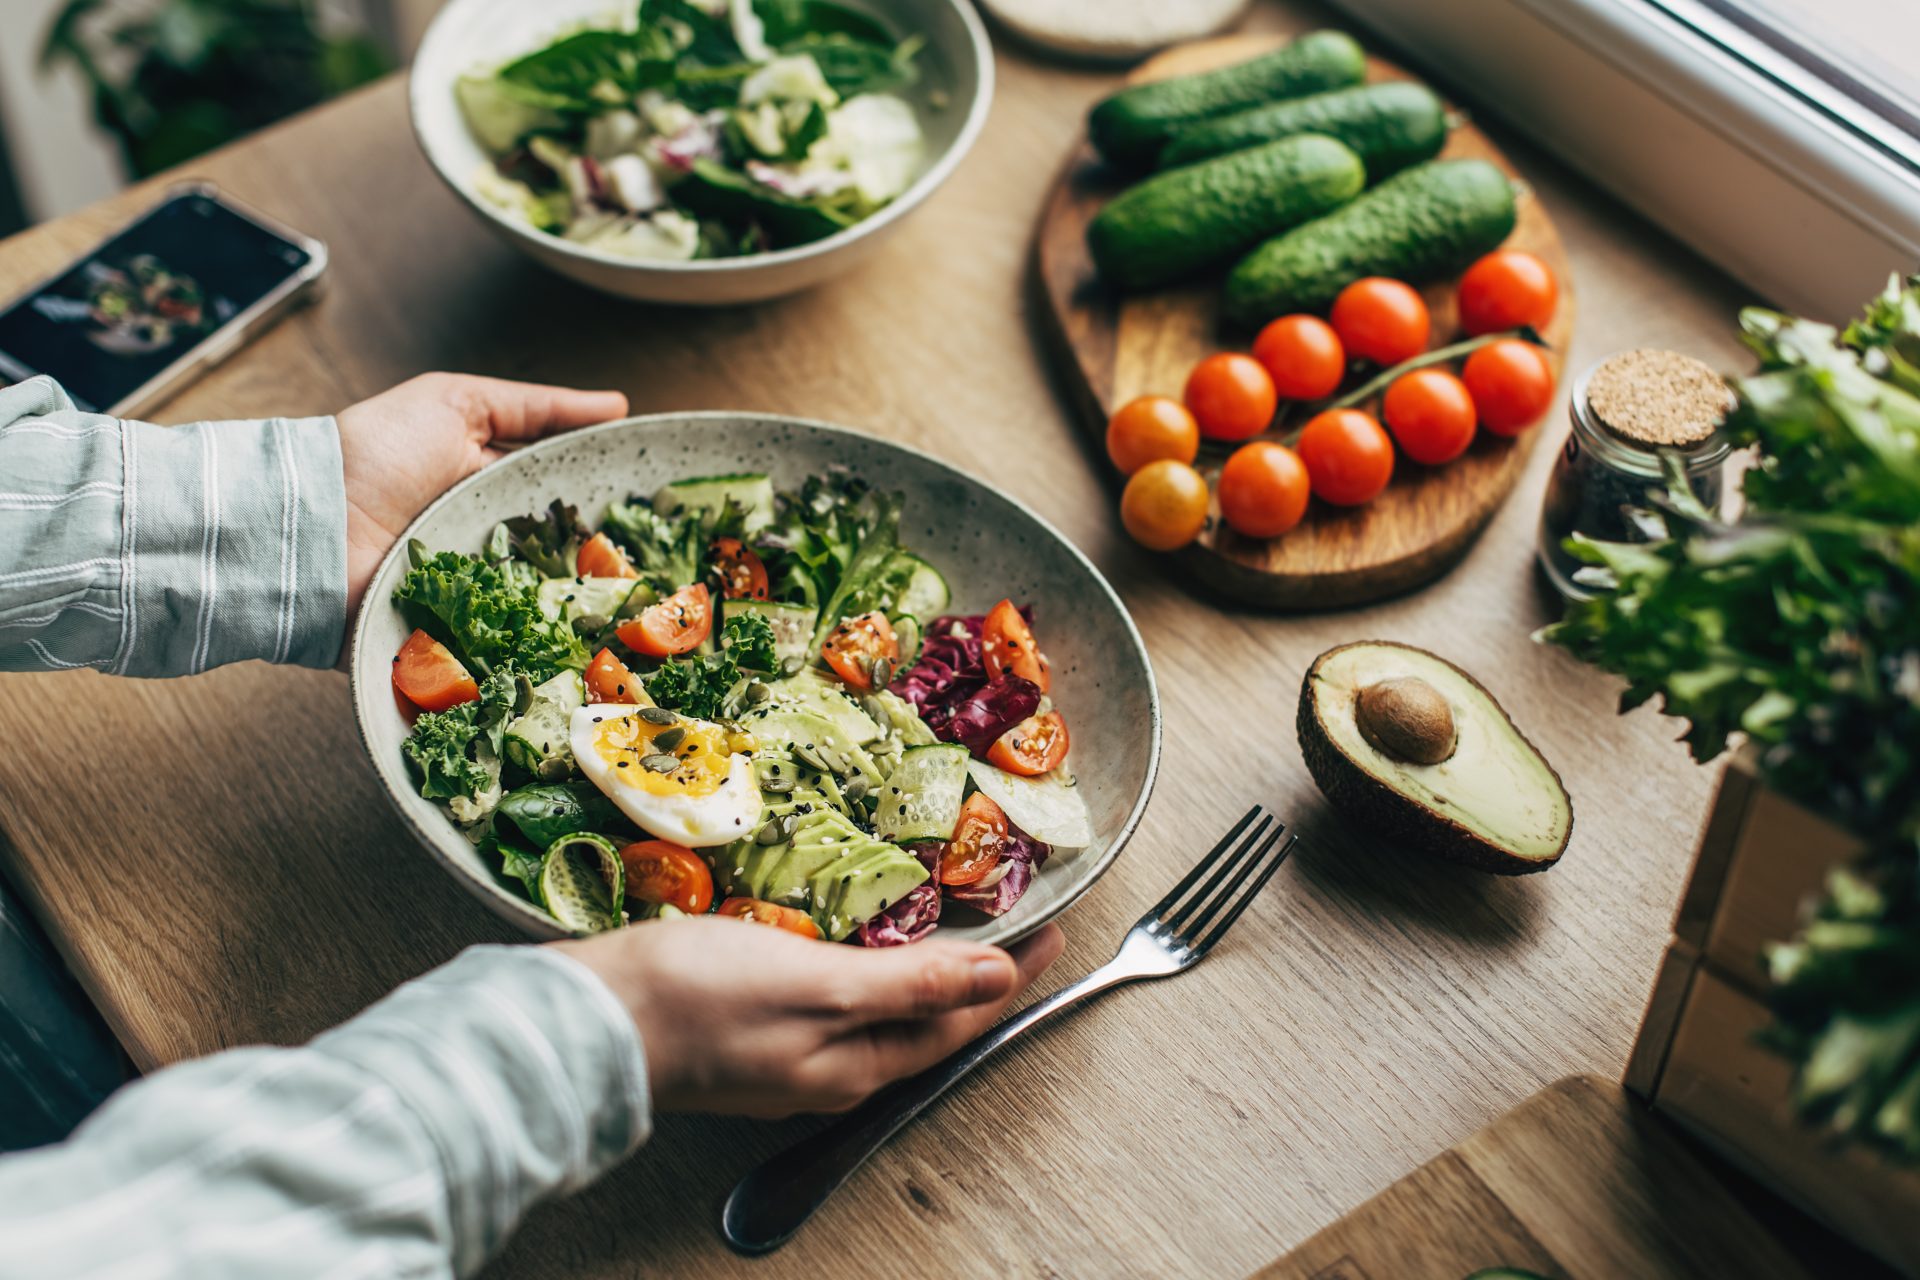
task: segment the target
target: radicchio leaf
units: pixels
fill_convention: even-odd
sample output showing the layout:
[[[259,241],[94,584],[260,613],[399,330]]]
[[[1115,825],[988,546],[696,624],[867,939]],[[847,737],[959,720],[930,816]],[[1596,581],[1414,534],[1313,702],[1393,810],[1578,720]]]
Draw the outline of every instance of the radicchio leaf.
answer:
[[[999,876],[992,884],[948,887],[947,895],[954,903],[970,907],[992,917],[1004,916],[1017,903],[1031,885],[1034,876],[1051,853],[1051,846],[1035,839],[1010,823],[1006,860],[988,877]]]
[[[892,691],[912,703],[936,736],[945,741],[962,743],[981,756],[996,738],[1037,711],[1041,691],[1031,682],[1007,672],[989,682],[981,650],[985,615],[940,617],[929,627],[918,661],[892,684]],[[1022,608],[1021,615],[1031,621],[1031,609]]]
[[[917,941],[935,928],[939,918],[942,900],[937,879],[919,885],[888,909],[858,927],[853,938],[859,945],[871,947],[895,946]],[[932,876],[937,874],[938,863],[945,847],[944,842],[924,842],[905,847],[920,860]]]

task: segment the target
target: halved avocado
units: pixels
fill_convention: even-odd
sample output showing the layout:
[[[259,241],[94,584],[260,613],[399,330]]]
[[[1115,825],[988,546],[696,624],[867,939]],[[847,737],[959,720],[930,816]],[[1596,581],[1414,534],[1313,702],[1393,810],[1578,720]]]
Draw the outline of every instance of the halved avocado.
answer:
[[[1424,650],[1398,643],[1370,641],[1339,646],[1317,657],[1304,678],[1298,714],[1298,732],[1307,768],[1328,798],[1349,816],[1392,840],[1487,872],[1514,875],[1546,870],[1560,858],[1569,841],[1573,819],[1571,803],[1558,775],[1484,687],[1459,668]]]

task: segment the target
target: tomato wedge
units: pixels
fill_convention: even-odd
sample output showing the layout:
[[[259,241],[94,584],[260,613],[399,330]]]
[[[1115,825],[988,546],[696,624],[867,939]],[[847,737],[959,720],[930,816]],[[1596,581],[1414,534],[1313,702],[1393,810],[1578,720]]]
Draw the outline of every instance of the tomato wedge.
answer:
[[[632,579],[640,576],[638,571],[620,548],[604,533],[597,533],[581,546],[576,558],[577,572],[582,576]]]
[[[1025,678],[1039,687],[1043,693],[1050,691],[1050,666],[1038,648],[1027,622],[1010,600],[1003,599],[989,613],[984,624],[982,636],[984,665],[990,680],[1006,672]]]
[[[717,913],[779,928],[806,937],[816,939],[820,937],[819,929],[807,913],[797,909],[746,897],[729,897],[721,905]]]
[[[765,600],[769,598],[769,577],[763,561],[754,550],[737,538],[723,537],[715,540],[711,548],[712,561],[721,584],[723,598]]]
[[[637,617],[620,624],[616,632],[619,639],[635,652],[652,657],[664,657],[685,653],[695,648],[707,638],[712,626],[712,603],[708,587],[697,583],[683,588],[666,599],[649,607]]]
[[[1009,730],[993,743],[988,751],[988,762],[1003,770],[1022,776],[1033,777],[1046,773],[1061,763],[1068,753],[1069,737],[1064,719],[1056,710],[1028,718]]]
[[[640,681],[610,649],[602,648],[595,655],[585,673],[584,680],[591,701],[598,703],[618,703],[639,704],[641,689]]]
[[[392,682],[400,693],[423,711],[437,712],[478,699],[478,687],[471,675],[449,649],[422,630],[415,629],[393,659]]]
[[[884,612],[874,611],[858,617],[843,619],[831,631],[822,647],[822,656],[838,677],[850,688],[861,691],[871,691],[877,683],[883,687],[891,682],[892,668],[897,664],[900,654],[898,638]],[[875,679],[877,668],[880,680]]]
[[[631,843],[620,851],[625,873],[625,894],[628,901],[671,905],[690,915],[705,914],[713,902],[714,886],[710,869],[704,859],[686,847],[662,839]]]
[[[959,886],[973,883],[985,877],[1005,856],[1009,832],[1008,818],[998,804],[983,793],[976,792],[965,800],[953,835],[948,844],[939,868],[939,879],[942,884]]]

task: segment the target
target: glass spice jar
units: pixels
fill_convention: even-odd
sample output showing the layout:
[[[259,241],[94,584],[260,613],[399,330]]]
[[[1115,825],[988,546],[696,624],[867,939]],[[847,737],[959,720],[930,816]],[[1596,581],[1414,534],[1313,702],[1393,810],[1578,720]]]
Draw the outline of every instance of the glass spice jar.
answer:
[[[1575,532],[1600,541],[1645,541],[1645,534],[1627,513],[1649,506],[1649,495],[1665,491],[1660,453],[1669,449],[1681,454],[1694,492],[1709,509],[1719,509],[1723,490],[1723,469],[1731,448],[1721,427],[1733,398],[1723,379],[1702,361],[1671,351],[1644,349],[1615,354],[1580,376],[1570,392],[1571,428],[1553,469],[1543,507],[1537,555],[1543,571],[1563,597],[1585,600],[1594,594],[1573,579],[1583,564],[1564,549],[1564,540]]]

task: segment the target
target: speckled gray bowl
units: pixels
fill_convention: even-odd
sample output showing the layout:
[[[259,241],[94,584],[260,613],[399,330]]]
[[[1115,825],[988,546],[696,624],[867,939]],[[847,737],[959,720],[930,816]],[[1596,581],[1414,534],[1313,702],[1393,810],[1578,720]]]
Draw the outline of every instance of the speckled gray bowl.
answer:
[[[413,537],[436,549],[477,550],[500,518],[541,509],[558,496],[596,520],[608,503],[686,476],[765,470],[784,488],[833,463],[846,464],[875,485],[905,493],[902,539],[948,576],[955,612],[983,612],[1004,596],[1036,604],[1036,629],[1053,665],[1053,697],[1072,725],[1071,764],[1090,806],[1097,839],[1088,849],[1051,860],[1015,910],[998,920],[942,927],[943,934],[1003,945],[1026,935],[1067,907],[1111,865],[1143,813],[1157,769],[1161,726],[1156,688],[1144,645],[1121,601],[1093,565],[1057,531],[1027,507],[943,462],[902,445],[818,422],[755,414],[683,413],[629,419],[553,438],[511,456],[454,487],[415,520],[378,571],[354,631],[351,662],[354,707],[364,745],[391,801],[418,839],[455,878],[501,916],[537,938],[566,936],[557,922],[501,883],[440,807],[419,797],[400,750],[407,731],[390,687],[391,660],[409,630],[390,597],[405,568],[405,545]]]

